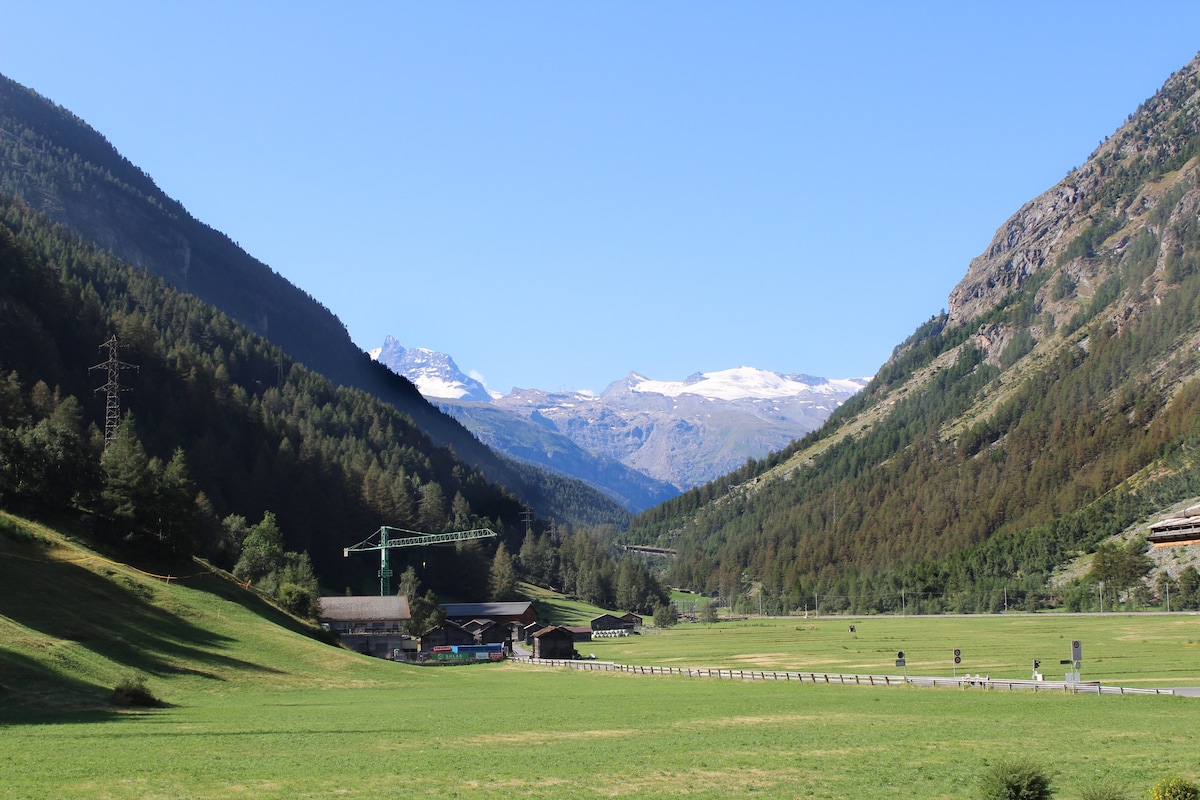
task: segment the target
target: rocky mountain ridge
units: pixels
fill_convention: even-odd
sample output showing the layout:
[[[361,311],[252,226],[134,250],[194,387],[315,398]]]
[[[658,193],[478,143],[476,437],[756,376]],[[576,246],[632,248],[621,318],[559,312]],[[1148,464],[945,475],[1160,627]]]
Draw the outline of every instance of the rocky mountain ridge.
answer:
[[[821,593],[824,608],[880,613],[907,607],[930,611],[995,611],[998,597],[1020,591],[1025,607],[1088,608],[1090,586],[1050,587],[1049,576],[1061,565],[1173,503],[1197,495],[1200,378],[1200,59],[1177,72],[1078,168],[1006,219],[949,296],[949,312],[929,319],[898,347],[865,389],[839,408],[820,430],[769,457],[636,517],[626,540],[677,549],[668,571],[676,586],[737,592],[748,579],[785,605]]]

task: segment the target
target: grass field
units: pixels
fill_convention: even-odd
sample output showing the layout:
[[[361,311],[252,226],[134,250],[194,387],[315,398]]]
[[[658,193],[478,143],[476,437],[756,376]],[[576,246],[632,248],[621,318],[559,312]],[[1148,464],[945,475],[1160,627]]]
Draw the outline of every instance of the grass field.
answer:
[[[1065,615],[1041,614],[986,617],[845,617],[773,619],[684,625],[655,634],[596,640],[586,645],[586,651],[600,659],[639,664],[901,675],[894,659],[903,651],[910,675],[947,676],[969,672],[999,678],[1030,679],[1035,658],[1047,680],[1062,680],[1069,667],[1058,662],[1071,659],[1071,640],[1080,640],[1083,650],[1081,678],[1134,687],[1200,686],[1200,614],[1121,614]],[[952,652],[961,651],[961,663],[955,666]]]
[[[443,797],[969,798],[979,774],[992,762],[1017,754],[1030,757],[1052,775],[1060,798],[1076,798],[1090,782],[1124,784],[1129,798],[1146,798],[1149,786],[1168,774],[1200,780],[1200,699],[1160,696],[1106,696],[934,689],[846,687],[589,673],[508,664],[442,668],[407,667],[330,648],[237,586],[208,574],[167,583],[97,558],[52,533],[0,515],[0,797],[168,798],[187,797],[363,798],[397,794]],[[895,650],[906,650],[910,673],[951,674],[951,649],[962,648],[965,670],[1027,678],[1030,658],[1067,658],[1072,637],[1084,641],[1084,677],[1129,685],[1200,685],[1200,616],[1078,617],[778,620],[684,626],[661,634],[593,642],[597,657],[644,663],[781,668],[895,674]],[[106,690],[131,671],[143,676],[168,708],[134,711],[115,709],[102,701]]]

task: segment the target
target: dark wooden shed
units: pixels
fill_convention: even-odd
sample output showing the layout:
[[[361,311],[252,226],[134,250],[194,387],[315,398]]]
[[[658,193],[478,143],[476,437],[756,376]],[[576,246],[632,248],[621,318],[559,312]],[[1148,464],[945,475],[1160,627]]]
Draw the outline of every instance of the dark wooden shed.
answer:
[[[575,655],[575,643],[574,634],[567,628],[560,626],[545,627],[533,634],[533,657],[547,659],[572,659]]]

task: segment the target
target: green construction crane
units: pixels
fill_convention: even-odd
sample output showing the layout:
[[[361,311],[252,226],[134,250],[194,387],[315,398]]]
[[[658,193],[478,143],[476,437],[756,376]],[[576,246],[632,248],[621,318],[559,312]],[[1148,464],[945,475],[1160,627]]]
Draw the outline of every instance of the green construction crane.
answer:
[[[382,526],[379,530],[362,542],[343,549],[343,556],[348,557],[351,552],[362,552],[379,550],[381,558],[381,566],[379,571],[381,596],[389,596],[391,572],[388,551],[394,548],[445,544],[463,541],[495,537],[499,534],[487,528],[432,534],[418,532],[386,526]],[[412,535],[394,539],[390,537],[390,532],[397,532]],[[380,541],[373,541],[377,535]]]

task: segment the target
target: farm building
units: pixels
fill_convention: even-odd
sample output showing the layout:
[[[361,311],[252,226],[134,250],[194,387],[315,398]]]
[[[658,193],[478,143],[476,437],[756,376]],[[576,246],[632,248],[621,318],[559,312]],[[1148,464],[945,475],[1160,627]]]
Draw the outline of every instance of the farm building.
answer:
[[[344,646],[354,651],[379,657],[391,656],[396,649],[408,649],[404,643],[410,638],[402,634],[403,627],[411,618],[407,598],[399,596],[333,596],[319,598],[318,620],[321,624],[336,633]]]
[[[533,658],[556,659],[571,659],[575,658],[574,635],[569,628],[561,626],[552,626],[541,629],[532,635],[533,653]]]
[[[1155,547],[1193,544],[1200,543],[1200,504],[1196,504],[1176,513],[1172,514],[1149,526],[1150,533],[1147,537],[1147,541]]]
[[[475,620],[465,623],[462,627],[472,633],[479,644],[487,644],[511,642],[514,638],[513,627],[516,623],[504,624],[486,620]]]
[[[420,637],[421,651],[430,652],[436,647],[452,647],[460,645],[473,645],[477,643],[474,633],[453,622],[448,621],[441,625],[424,632]]]
[[[547,627],[544,623],[534,622],[526,625],[522,628],[522,641],[526,643],[531,643],[535,633]]]
[[[532,603],[527,601],[514,602],[471,603],[445,604],[441,606],[445,611],[447,620],[462,624],[475,620],[488,619],[498,623],[517,623],[523,626],[537,621],[537,612]]]
[[[590,642],[592,639],[592,628],[589,626],[563,626],[572,634],[574,642]]]
[[[604,614],[592,619],[590,624],[592,631],[631,631],[642,626],[642,616],[630,612],[618,617],[611,614]]]
[[[596,617],[590,621],[590,627],[592,631],[604,631],[621,630],[627,627],[626,623],[619,617],[607,613]]]

